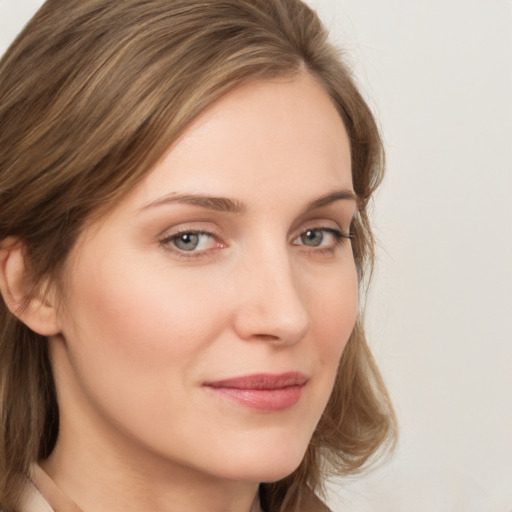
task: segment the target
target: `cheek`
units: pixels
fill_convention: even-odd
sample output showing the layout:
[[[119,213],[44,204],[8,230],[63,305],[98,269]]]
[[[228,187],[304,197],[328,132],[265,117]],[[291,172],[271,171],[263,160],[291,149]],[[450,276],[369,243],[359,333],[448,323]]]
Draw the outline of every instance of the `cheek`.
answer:
[[[158,265],[140,266],[126,258],[122,264],[104,259],[99,266],[86,265],[84,260],[74,274],[69,289],[69,313],[64,334],[67,345],[64,377],[84,410],[93,418],[106,418],[109,425],[122,426],[123,430],[152,445],[167,437],[171,430],[180,426],[174,423],[177,408],[185,416],[189,417],[194,407],[199,410],[198,394],[193,392],[198,376],[197,366],[212,352],[207,348],[218,337],[226,322],[224,310],[228,309],[212,288],[191,280],[185,273],[177,273]],[[67,404],[77,401],[68,399]]]
[[[101,330],[106,338],[124,350],[131,350],[129,340],[137,340],[137,349],[151,351],[162,345],[186,351],[192,347],[181,336],[184,328],[195,338],[194,333],[204,328],[204,322],[198,322],[199,312],[205,313],[202,304],[215,301],[209,299],[208,291],[191,285],[185,277],[170,273],[168,269],[152,267],[148,264],[142,265],[132,264],[118,265],[114,262],[106,262],[90,277],[83,272],[77,276],[72,294],[75,298],[75,302],[70,309],[83,316],[79,324],[86,329],[91,328]],[[183,343],[170,343],[174,333]],[[165,340],[154,336],[157,331],[161,333]]]
[[[358,283],[355,265],[348,263],[338,272],[332,272],[329,279],[325,279],[315,295],[311,298],[310,307],[312,322],[312,331],[318,353],[322,365],[334,379],[338,364],[355,324],[358,312]]]
[[[117,379],[119,386],[134,384],[131,388],[150,395],[167,383],[170,378],[180,379],[192,365],[207,344],[216,337],[222,328],[222,303],[209,288],[192,286],[186,277],[174,274],[167,279],[168,270],[156,267],[149,270],[147,264],[140,272],[135,264],[102,261],[101,267],[96,267],[94,273],[83,272],[80,268],[74,276],[70,291],[69,318],[64,334],[68,344],[68,350],[76,371],[88,385],[107,390],[114,388],[110,384]],[[85,265],[81,268],[91,268]]]

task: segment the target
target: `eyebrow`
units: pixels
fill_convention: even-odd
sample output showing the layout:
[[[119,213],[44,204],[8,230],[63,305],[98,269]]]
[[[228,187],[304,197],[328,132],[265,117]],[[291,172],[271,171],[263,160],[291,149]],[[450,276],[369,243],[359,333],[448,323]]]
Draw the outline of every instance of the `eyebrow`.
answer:
[[[306,213],[313,210],[317,209],[330,204],[337,201],[342,200],[346,200],[351,201],[358,202],[358,196],[352,191],[348,189],[343,189],[341,190],[335,191],[310,202],[306,207],[304,211]]]
[[[163,205],[175,203],[186,204],[197,206],[212,210],[231,213],[242,214],[247,210],[247,205],[240,201],[222,197],[209,196],[198,194],[170,194],[149,203],[141,208],[140,211]]]
[[[200,194],[169,194],[147,204],[140,208],[141,211],[164,205],[176,203],[197,206],[216,211],[229,213],[242,214],[247,211],[247,204],[241,201],[223,197],[208,196]],[[312,201],[305,207],[303,214],[340,200],[357,201],[358,197],[355,193],[348,189],[342,189],[330,193]]]

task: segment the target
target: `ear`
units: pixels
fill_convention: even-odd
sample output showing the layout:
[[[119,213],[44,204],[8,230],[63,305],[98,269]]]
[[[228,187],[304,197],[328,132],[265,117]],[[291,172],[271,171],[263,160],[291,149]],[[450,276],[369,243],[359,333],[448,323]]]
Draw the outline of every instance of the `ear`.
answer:
[[[11,237],[0,242],[0,291],[4,301],[11,312],[21,321],[38,334],[45,336],[51,336],[59,333],[56,308],[51,293],[46,293],[45,285],[33,293],[33,282],[27,270],[23,244],[18,240]]]

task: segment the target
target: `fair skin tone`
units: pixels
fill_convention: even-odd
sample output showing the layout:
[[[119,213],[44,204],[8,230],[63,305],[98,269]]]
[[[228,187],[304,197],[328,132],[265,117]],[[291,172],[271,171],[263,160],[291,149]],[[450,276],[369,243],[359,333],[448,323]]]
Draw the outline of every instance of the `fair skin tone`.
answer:
[[[357,316],[357,277],[348,233],[356,205],[352,188],[349,142],[340,117],[322,87],[306,72],[292,79],[250,83],[231,92],[203,113],[185,132],[143,182],[97,223],[87,228],[72,251],[63,272],[65,291],[60,307],[49,305],[41,318],[50,343],[60,409],[60,431],[55,451],[41,465],[69,497],[87,512],[176,511],[249,512],[260,482],[282,479],[299,465],[331,392],[340,358]],[[280,375],[291,372],[301,376],[292,394],[250,395],[248,401],[235,399],[207,384],[250,375]]]

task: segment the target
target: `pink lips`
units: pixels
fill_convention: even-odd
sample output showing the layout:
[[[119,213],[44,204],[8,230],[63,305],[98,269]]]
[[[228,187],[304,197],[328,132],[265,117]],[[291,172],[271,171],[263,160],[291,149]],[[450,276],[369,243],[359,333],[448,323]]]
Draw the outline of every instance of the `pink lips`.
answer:
[[[280,411],[291,407],[297,403],[301,397],[303,389],[308,379],[304,374],[296,372],[289,372],[277,375],[271,374],[258,374],[212,382],[203,383],[205,387],[225,397],[233,400],[244,406],[263,412],[269,412]]]

